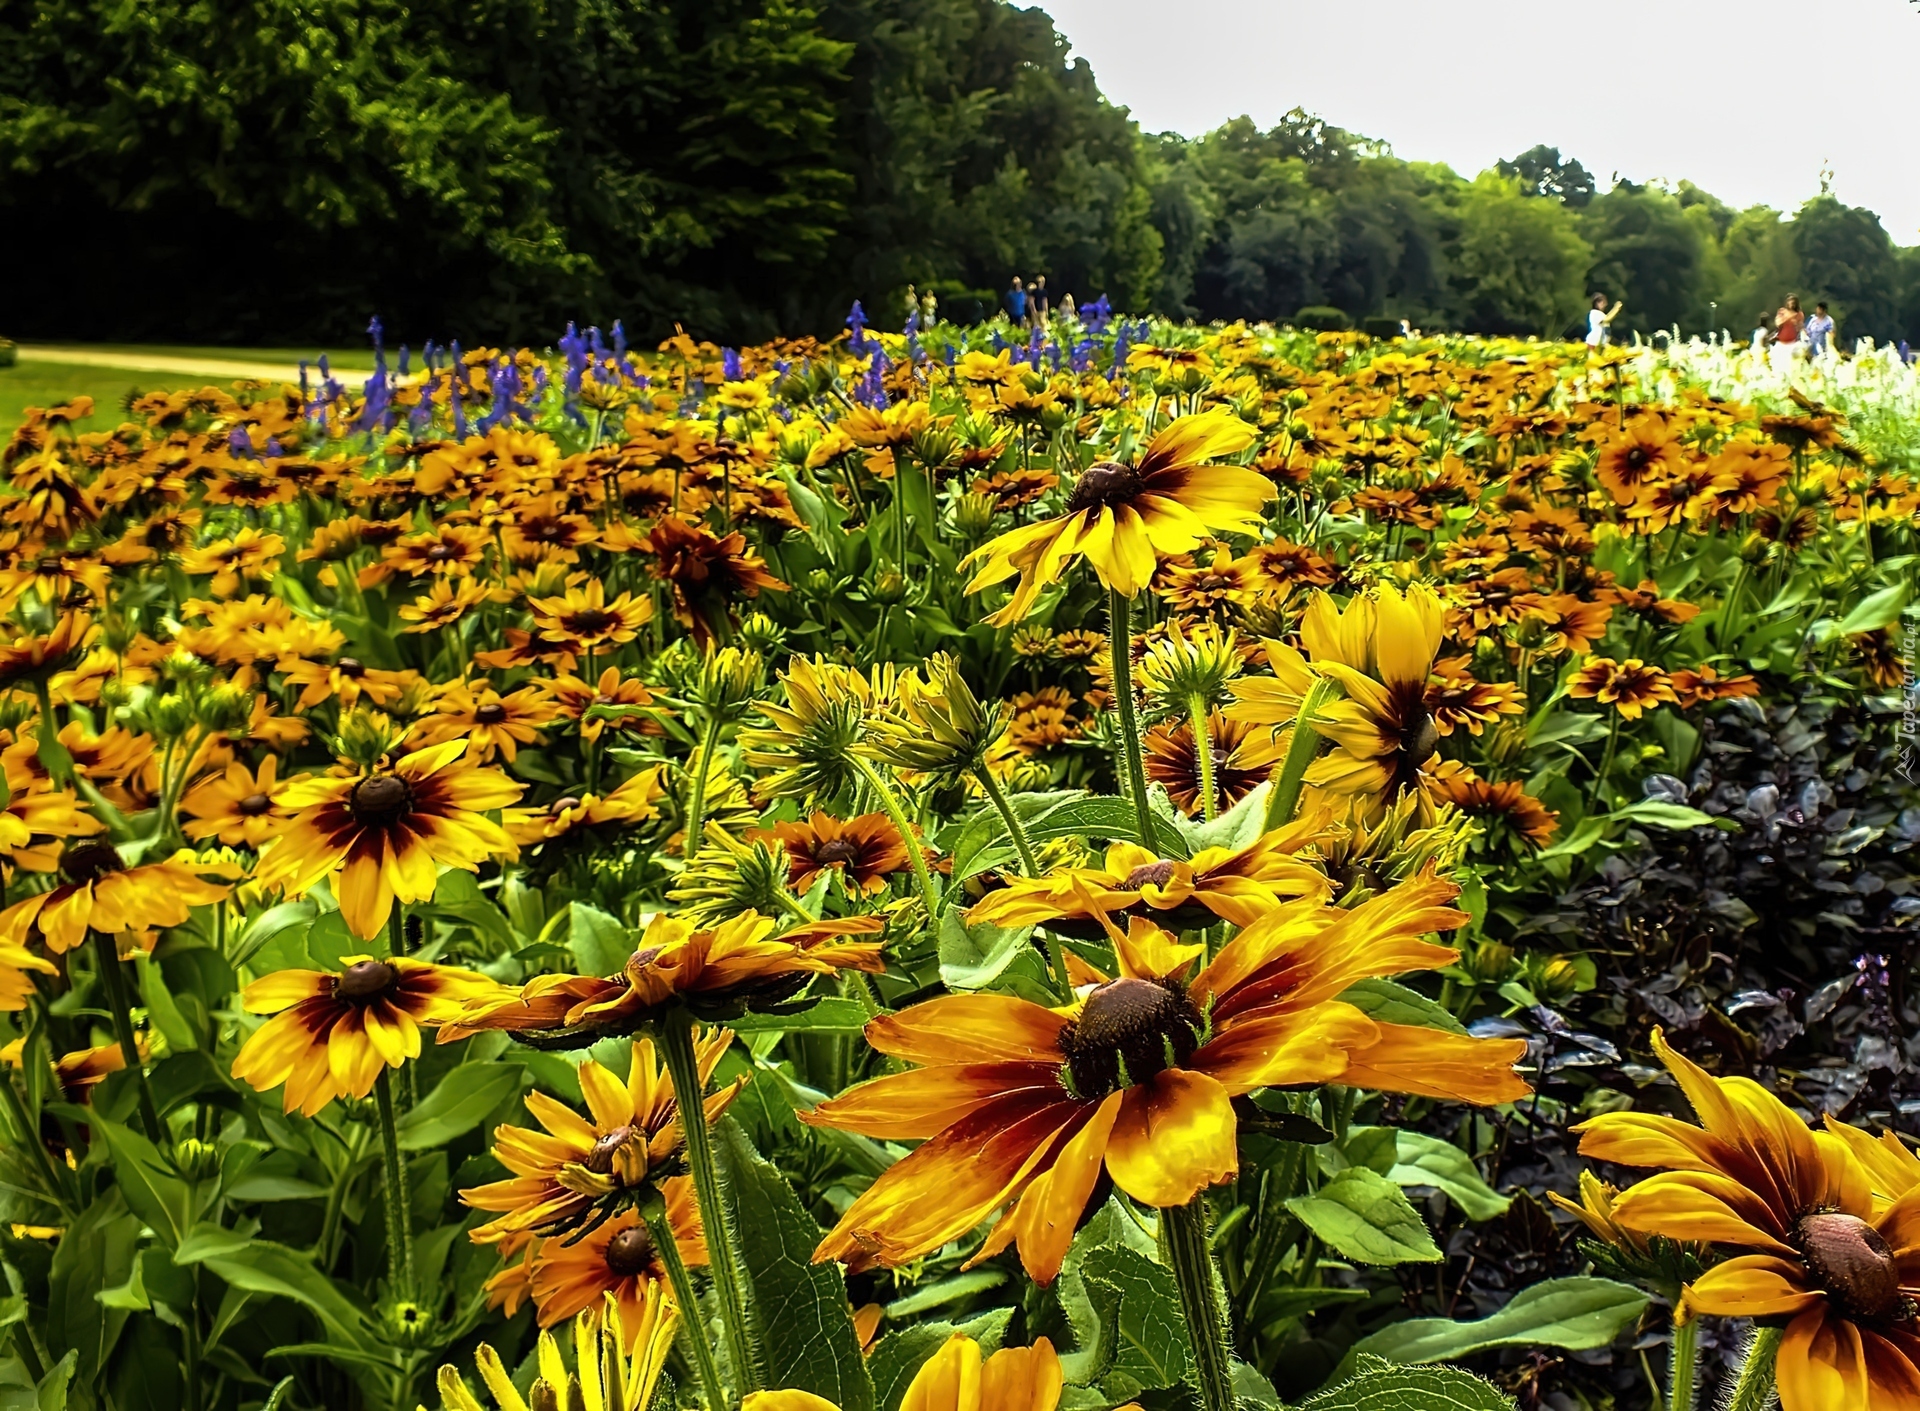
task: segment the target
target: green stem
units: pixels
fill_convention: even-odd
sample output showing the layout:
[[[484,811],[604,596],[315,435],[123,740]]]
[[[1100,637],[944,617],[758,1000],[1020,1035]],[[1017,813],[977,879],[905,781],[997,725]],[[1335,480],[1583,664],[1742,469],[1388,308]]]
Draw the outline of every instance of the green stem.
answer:
[[[1200,797],[1204,821],[1212,821],[1217,815],[1215,765],[1209,727],[1206,701],[1196,694],[1189,703],[1190,726],[1193,737],[1195,754],[1198,765]]]
[[[48,686],[44,680],[36,680],[34,684],[39,704],[39,717],[40,756],[55,784],[63,788],[72,786],[72,758],[58,740],[59,729],[53,710]]]
[[[691,861],[698,850],[703,829],[707,783],[713,753],[717,746],[721,726],[717,714],[708,718],[702,733],[700,745],[694,761],[695,766],[689,795],[685,833],[683,841],[683,857]]]
[[[685,1155],[693,1180],[709,1255],[709,1267],[720,1301],[721,1320],[737,1391],[742,1395],[760,1389],[760,1371],[749,1336],[740,1261],[729,1212],[724,1202],[710,1131],[704,1117],[704,1091],[693,1043],[693,1026],[686,1014],[671,1014],[655,1026],[657,1042],[670,1077],[685,1136]]]
[[[138,1050],[116,944],[112,936],[96,931],[93,935],[96,959],[125,1066],[136,1077],[142,1123],[150,1140],[157,1146],[164,1146],[167,1132],[161,1121],[149,1087],[143,1063]]]
[[[1616,709],[1613,716],[1607,743],[1595,782],[1596,792],[1595,803],[1604,803],[1603,795],[1606,788],[1606,783],[1616,755],[1621,728],[1622,716]]]
[[[1184,1205],[1160,1210],[1161,1240],[1172,1267],[1194,1357],[1192,1377],[1199,1395],[1201,1411],[1234,1411],[1229,1341],[1208,1238],[1208,1218],[1203,1194]]]
[[[1694,1318],[1674,1328],[1669,1374],[1669,1384],[1666,1411],[1692,1411],[1695,1391],[1699,1319]]]
[[[1772,1401],[1776,1379],[1776,1356],[1784,1334],[1784,1327],[1756,1327],[1753,1332],[1731,1397],[1727,1404],[1727,1411],[1765,1411]]]
[[[390,909],[388,919],[388,936],[390,957],[405,958],[409,953],[406,935],[404,904],[395,899]],[[409,1111],[414,1107],[416,1099],[414,1076],[411,1066],[404,1066],[400,1071],[400,1109]]]
[[[690,1275],[680,1254],[662,1199],[656,1197],[641,1209],[658,1254],[667,1270],[675,1301],[681,1312],[680,1324],[684,1347],[694,1367],[709,1411],[725,1411],[729,1404],[711,1338],[711,1330],[696,1296]]]
[[[894,792],[875,768],[868,761],[852,755],[852,762],[856,770],[872,790],[906,845],[909,861],[916,878],[930,922],[939,916],[939,895],[925,859],[925,851]]]
[[[1131,599],[1115,589],[1109,588],[1111,670],[1114,694],[1122,731],[1123,768],[1136,813],[1140,844],[1159,856],[1160,850],[1150,804],[1143,762],[1141,734],[1133,692],[1131,652]]]
[[[1310,687],[1295,718],[1288,749],[1273,785],[1264,822],[1264,830],[1270,832],[1291,822],[1297,812],[1305,776],[1319,749],[1320,737],[1312,727],[1320,709],[1338,690],[1332,682],[1319,678]]]
[[[415,1298],[415,1271],[407,1194],[398,1143],[390,1076],[392,1070],[383,1063],[375,1085],[383,1161],[384,1202],[388,1229],[390,1281],[397,1299],[410,1302]]]
[[[1042,869],[1022,824],[1010,801],[987,767],[983,764],[975,769],[974,774],[989,801],[999,814],[1006,826],[1026,876],[1037,877],[1041,875]]]

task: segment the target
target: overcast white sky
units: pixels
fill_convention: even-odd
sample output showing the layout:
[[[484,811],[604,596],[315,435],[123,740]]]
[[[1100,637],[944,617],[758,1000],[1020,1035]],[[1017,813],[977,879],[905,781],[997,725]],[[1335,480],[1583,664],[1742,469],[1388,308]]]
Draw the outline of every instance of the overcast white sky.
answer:
[[[1637,181],[1690,179],[1735,206],[1766,203],[1790,212],[1818,190],[1821,167],[1832,166],[1837,197],[1876,211],[1896,243],[1920,244],[1920,5],[1910,0],[1614,0],[1602,5],[1533,0],[1040,0],[1113,101],[1128,106],[1146,129],[1196,135],[1244,112],[1265,126],[1296,105],[1347,129],[1386,141],[1405,159],[1445,162],[1468,177],[1541,141],[1561,147],[1606,184],[1614,172]]]

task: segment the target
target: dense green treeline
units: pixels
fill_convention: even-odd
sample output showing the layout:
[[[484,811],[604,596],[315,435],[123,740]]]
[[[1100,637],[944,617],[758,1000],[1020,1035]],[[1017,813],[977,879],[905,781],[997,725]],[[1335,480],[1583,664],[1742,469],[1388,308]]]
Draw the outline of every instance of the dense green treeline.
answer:
[[[374,311],[411,337],[544,338],[568,317],[737,339],[832,328],[856,296],[888,324],[906,282],[938,288],[954,313],[1016,274],[1046,273],[1056,293],[1201,319],[1288,319],[1307,304],[1434,327],[1559,334],[1578,319],[1592,288],[1625,296],[1624,328],[1746,329],[1789,290],[1832,301],[1847,332],[1920,339],[1920,251],[1895,248],[1873,214],[1822,196],[1795,214],[1731,209],[1693,186],[1597,190],[1579,163],[1543,147],[1469,180],[1296,113],[1265,132],[1243,117],[1195,140],[1143,133],[1068,50],[1044,11],[976,0],[337,0],[0,0],[0,324],[27,336],[269,341],[352,337]]]

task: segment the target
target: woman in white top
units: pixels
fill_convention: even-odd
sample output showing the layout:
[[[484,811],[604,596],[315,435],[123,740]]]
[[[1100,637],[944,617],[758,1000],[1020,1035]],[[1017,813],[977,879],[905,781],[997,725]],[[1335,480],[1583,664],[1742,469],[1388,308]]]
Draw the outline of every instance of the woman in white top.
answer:
[[[1608,297],[1603,293],[1596,293],[1593,298],[1588,318],[1588,330],[1585,341],[1590,348],[1597,349],[1606,347],[1609,336],[1609,326],[1622,307],[1622,302],[1616,301],[1609,307]]]

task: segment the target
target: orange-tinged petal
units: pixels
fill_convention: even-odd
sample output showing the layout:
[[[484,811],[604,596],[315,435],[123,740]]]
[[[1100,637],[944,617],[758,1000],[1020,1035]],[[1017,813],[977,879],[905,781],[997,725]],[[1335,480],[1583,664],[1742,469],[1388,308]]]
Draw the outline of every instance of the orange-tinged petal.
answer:
[[[870,1045],[881,1052],[920,1065],[1008,1061],[1065,1063],[1057,1040],[1066,1018],[1036,1004],[1009,995],[972,994],[944,996],[868,1022],[865,1032]]]
[[[1112,1129],[1120,1111],[1122,1093],[1110,1093],[1080,1128],[1061,1148],[1049,1167],[1031,1180],[1011,1211],[998,1223],[968,1267],[998,1255],[1010,1243],[1016,1242],[1024,1269],[1037,1282],[1048,1285],[1058,1276],[1078,1223],[1101,1171]]]
[[[979,1407],[984,1411],[1053,1411],[1059,1402],[1063,1387],[1063,1375],[1059,1360],[1049,1340],[1041,1337],[1029,1348],[1002,1348],[987,1359],[981,1374]]]
[[[1003,1062],[997,1063],[944,1066],[873,1078],[799,1115],[804,1122],[888,1140],[929,1139],[988,1101],[1013,1092],[1050,1090],[1053,1101],[1068,1097],[1058,1080],[1059,1068],[1052,1064]]]
[[[248,985],[241,995],[242,1006],[248,1013],[263,1014],[277,1013],[305,1000],[332,995],[337,978],[332,973],[306,970],[284,970],[267,976]]]
[[[954,1334],[915,1374],[901,1402],[900,1411],[983,1411],[980,1386],[982,1367],[978,1343],[960,1334]]]
[[[1359,1010],[1345,1003],[1329,1003],[1298,1012],[1281,1012],[1251,1019],[1215,1036],[1192,1055],[1189,1066],[1212,1075],[1233,1096],[1266,1086],[1304,1086],[1343,1080],[1349,1065],[1349,1050],[1371,1044],[1379,1026]]]
[[[1826,1303],[1825,1294],[1808,1287],[1805,1267],[1797,1261],[1764,1255],[1734,1257],[1712,1268],[1686,1288],[1686,1305],[1695,1312],[1725,1317],[1790,1317]]]
[[[1136,1199],[1160,1207],[1184,1205],[1206,1187],[1232,1178],[1238,1172],[1237,1123],[1226,1087],[1205,1073],[1168,1067],[1148,1082],[1126,1090],[1106,1150],[1106,1166],[1118,1186]]]
[[[1866,1364],[1859,1330],[1822,1301],[1821,1306],[1797,1314],[1788,1326],[1776,1356],[1776,1378],[1783,1411],[1839,1411],[1843,1408],[1878,1411],[1869,1395]]]
[[[1378,1036],[1372,1044],[1349,1053],[1349,1066],[1339,1081],[1346,1085],[1486,1105],[1517,1101],[1533,1090],[1514,1070],[1514,1065],[1525,1056],[1527,1045],[1524,1039],[1481,1039],[1418,1026],[1377,1023]]]
[[[1614,1219],[1625,1228],[1648,1234],[1659,1234],[1680,1242],[1710,1242],[1792,1256],[1797,1253],[1787,1241],[1779,1218],[1763,1198],[1731,1178],[1709,1173],[1677,1172],[1654,1175],[1623,1191],[1614,1204]]]

